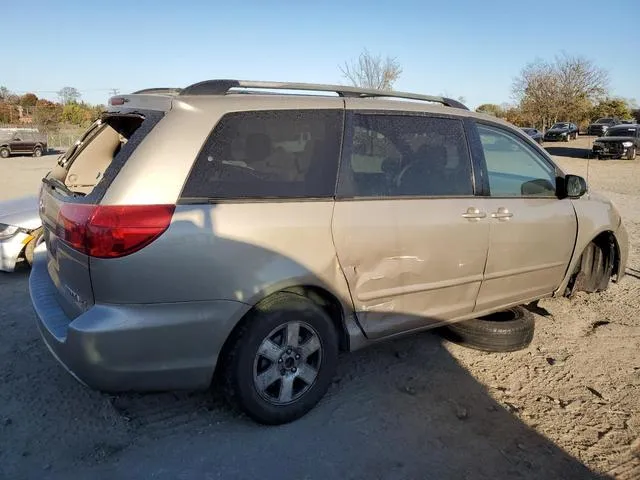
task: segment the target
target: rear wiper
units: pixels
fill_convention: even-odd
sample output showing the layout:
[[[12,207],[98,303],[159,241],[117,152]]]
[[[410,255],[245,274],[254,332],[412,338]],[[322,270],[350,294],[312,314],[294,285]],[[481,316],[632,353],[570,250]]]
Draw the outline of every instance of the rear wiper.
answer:
[[[62,190],[64,192],[68,195],[75,197],[77,196],[76,193],[71,190],[61,181],[55,178],[44,177],[42,181],[46,184],[56,189]]]

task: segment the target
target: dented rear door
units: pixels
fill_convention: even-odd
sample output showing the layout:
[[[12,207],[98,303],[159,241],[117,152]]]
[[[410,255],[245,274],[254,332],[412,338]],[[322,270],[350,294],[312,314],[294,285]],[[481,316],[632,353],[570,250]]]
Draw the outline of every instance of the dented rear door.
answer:
[[[474,196],[471,162],[462,124],[454,118],[428,119],[416,116],[417,126],[402,118],[360,118],[352,113],[345,137],[345,144],[333,220],[333,236],[340,264],[348,283],[359,321],[371,339],[446,321],[472,312],[482,280],[489,242],[489,224],[484,206],[485,199]],[[445,166],[439,170],[427,168],[432,162]]]

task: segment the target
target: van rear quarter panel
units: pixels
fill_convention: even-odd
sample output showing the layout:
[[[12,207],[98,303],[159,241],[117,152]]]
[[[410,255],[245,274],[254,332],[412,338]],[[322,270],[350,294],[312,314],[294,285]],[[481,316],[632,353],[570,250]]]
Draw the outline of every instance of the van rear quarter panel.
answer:
[[[206,205],[181,205],[176,208],[170,227],[161,237],[140,251],[120,259],[91,259],[91,274],[96,302],[127,304],[134,303],[184,302],[214,300],[232,300],[252,305],[265,296],[280,289],[296,285],[316,285],[327,289],[348,306],[350,300],[348,288],[336,256],[331,233],[333,201],[308,201],[304,202],[225,203]]]

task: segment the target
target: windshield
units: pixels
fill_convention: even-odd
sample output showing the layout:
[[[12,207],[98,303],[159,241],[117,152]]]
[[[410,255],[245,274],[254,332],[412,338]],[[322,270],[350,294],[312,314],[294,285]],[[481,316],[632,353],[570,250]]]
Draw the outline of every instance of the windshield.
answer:
[[[620,128],[610,129],[606,132],[605,136],[611,137],[615,136],[622,137],[632,137],[636,135],[637,128],[631,128],[625,127],[627,128]]]
[[[557,123],[552,126],[553,129],[562,129],[570,127],[568,123]]]
[[[602,119],[598,119],[595,123],[602,124],[606,124],[613,123],[613,119],[611,118],[600,118]]]

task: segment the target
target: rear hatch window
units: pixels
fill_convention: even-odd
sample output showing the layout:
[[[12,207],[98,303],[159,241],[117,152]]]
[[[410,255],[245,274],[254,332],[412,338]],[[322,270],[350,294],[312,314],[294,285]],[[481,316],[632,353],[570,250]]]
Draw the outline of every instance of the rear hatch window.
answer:
[[[132,251],[131,242],[137,242],[133,247],[143,244],[157,228],[148,233],[155,220],[146,217],[146,212],[125,212],[128,216],[143,215],[146,223],[144,231],[127,232],[124,243],[113,237],[110,225],[115,224],[123,212],[114,211],[112,207],[103,207],[98,204],[110,184],[131,155],[165,113],[157,111],[136,111],[123,113],[108,113],[92,125],[70,150],[61,156],[53,170],[44,178],[40,194],[40,212],[48,254],[48,269],[50,276],[58,291],[58,301],[70,319],[75,318],[94,304],[89,267],[90,254],[108,255],[126,248]],[[107,239],[110,251],[104,253]]]
[[[98,189],[103,194],[107,186],[140,143],[163,116],[162,112],[153,111],[135,112],[126,113],[106,113],[89,128],[84,134],[60,159],[48,177],[53,180],[58,182],[60,189],[75,196],[85,196],[91,194],[99,186],[103,188]],[[97,197],[102,195],[92,195]]]

